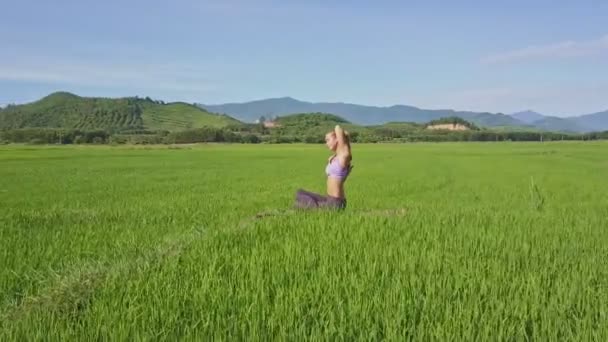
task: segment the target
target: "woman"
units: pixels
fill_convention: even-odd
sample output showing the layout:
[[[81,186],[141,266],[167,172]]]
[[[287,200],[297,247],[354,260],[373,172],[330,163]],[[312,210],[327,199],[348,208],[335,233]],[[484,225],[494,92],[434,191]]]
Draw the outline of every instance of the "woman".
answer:
[[[329,159],[325,170],[327,177],[327,195],[323,195],[299,189],[296,194],[295,207],[302,209],[315,208],[344,209],[346,206],[346,200],[344,188],[344,184],[353,167],[351,164],[352,158],[349,135],[338,125],[336,125],[334,131],[327,133],[325,139],[327,147],[335,153]]]

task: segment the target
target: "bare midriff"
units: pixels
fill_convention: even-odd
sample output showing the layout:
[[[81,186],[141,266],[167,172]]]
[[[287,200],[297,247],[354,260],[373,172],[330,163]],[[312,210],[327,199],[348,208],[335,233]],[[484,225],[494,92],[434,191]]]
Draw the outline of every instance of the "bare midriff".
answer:
[[[344,186],[344,180],[339,178],[331,177],[327,177],[327,194],[330,196],[337,198],[343,198],[345,197]]]

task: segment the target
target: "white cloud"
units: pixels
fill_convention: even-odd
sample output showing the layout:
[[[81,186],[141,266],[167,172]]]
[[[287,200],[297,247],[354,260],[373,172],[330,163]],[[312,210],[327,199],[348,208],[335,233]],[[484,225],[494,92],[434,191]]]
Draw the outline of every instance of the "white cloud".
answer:
[[[481,61],[486,64],[492,64],[511,63],[521,61],[564,58],[583,57],[595,56],[603,54],[608,54],[608,34],[598,39],[586,41],[567,41],[546,45],[532,46],[521,49],[494,54],[483,57]]]
[[[127,87],[135,87],[143,89],[150,89],[195,92],[206,92],[216,89],[217,83],[204,78],[204,70],[188,66],[135,63],[131,64],[116,64],[69,62],[30,62],[6,63],[0,62],[0,80],[37,82],[42,83],[88,86]]]

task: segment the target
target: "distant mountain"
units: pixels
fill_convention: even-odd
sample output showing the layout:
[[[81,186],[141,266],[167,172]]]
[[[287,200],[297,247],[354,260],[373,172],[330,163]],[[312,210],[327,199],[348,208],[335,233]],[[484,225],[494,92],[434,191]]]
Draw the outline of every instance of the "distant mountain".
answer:
[[[0,110],[0,129],[39,127],[50,128],[69,128],[86,130],[103,129],[123,130],[136,129],[158,129],[171,131],[206,126],[220,127],[241,123],[237,120],[228,116],[210,113],[196,106],[182,102],[168,103],[134,97],[112,99],[111,98],[82,97],[66,92],[56,92],[37,101],[21,105],[13,105]]]
[[[564,117],[544,116],[540,119],[534,121],[530,123],[539,129],[555,131],[574,132],[608,131],[608,111],[604,111],[596,113],[584,115]],[[524,113],[531,113],[530,118],[534,117],[535,112],[521,112]],[[520,117],[518,118],[522,121],[525,121]],[[516,117],[514,113],[512,116]]]
[[[530,110],[526,110],[528,111],[524,111],[515,113],[509,115],[516,119],[525,123],[532,124],[530,123],[544,119],[545,117],[544,115]]]
[[[217,105],[207,105],[201,104],[200,106],[211,112],[226,113],[242,121],[253,122],[262,116],[266,117],[311,112],[331,113],[340,116],[353,123],[363,125],[376,125],[391,122],[406,122],[423,123],[440,118],[457,116],[480,126],[525,126],[525,123],[507,115],[464,111],[444,110],[427,110],[405,105],[396,105],[388,107],[381,107],[360,105],[344,103],[314,103],[301,101],[288,97],[283,97],[242,103],[232,103]]]
[[[569,118],[578,124],[578,125],[588,131],[608,131],[608,110],[606,111],[573,117]]]
[[[535,121],[531,124],[535,127],[541,130],[549,131],[568,132],[574,133],[579,132],[584,132],[589,130],[580,125],[574,120],[570,118],[562,118],[550,116],[546,116],[541,119]]]
[[[551,131],[570,132],[574,133],[579,132],[593,131],[592,125],[588,126],[580,123],[573,117],[558,117],[545,115],[531,110],[524,111],[511,114],[511,116],[540,130]]]
[[[544,130],[570,132],[608,131],[608,111],[573,117],[562,118],[545,115],[529,110],[509,115],[498,113],[462,111],[456,111],[447,109],[439,110],[430,110],[404,105],[396,105],[388,107],[382,107],[361,105],[337,102],[333,103],[322,102],[316,103],[302,101],[289,97],[282,97],[239,103],[231,103],[215,105],[198,104],[200,107],[212,112],[228,114],[242,121],[253,122],[263,116],[267,118],[302,113],[329,113],[340,116],[354,124],[365,125],[378,125],[390,122],[401,122],[424,123],[441,118],[450,117],[459,117],[482,127],[506,128],[505,127],[519,128],[526,131],[533,130]]]

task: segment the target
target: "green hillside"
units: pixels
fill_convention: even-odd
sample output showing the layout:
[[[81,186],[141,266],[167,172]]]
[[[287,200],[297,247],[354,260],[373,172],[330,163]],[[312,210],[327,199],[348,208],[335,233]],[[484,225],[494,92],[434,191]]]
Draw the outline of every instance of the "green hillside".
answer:
[[[218,127],[225,127],[231,125],[240,124],[240,121],[226,115],[221,115],[210,113],[198,107],[184,103],[173,103],[161,105],[153,103],[147,102],[142,105],[142,116],[145,127],[149,129],[167,130],[172,131],[193,128],[200,128],[205,126]]]
[[[10,106],[0,112],[0,129],[28,128],[33,127],[91,130],[99,129],[116,130],[145,129],[180,130],[207,126],[222,127],[239,123],[239,121],[228,116],[214,114],[189,104],[183,103],[164,103],[135,97],[121,98],[104,98],[82,97],[67,92],[58,92],[32,103],[22,105]]]

